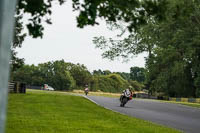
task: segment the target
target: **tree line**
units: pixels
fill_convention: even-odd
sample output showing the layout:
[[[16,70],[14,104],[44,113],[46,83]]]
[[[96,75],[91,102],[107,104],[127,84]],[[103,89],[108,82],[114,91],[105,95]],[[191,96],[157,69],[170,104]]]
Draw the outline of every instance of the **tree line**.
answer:
[[[89,85],[90,90],[93,91],[98,91],[98,90],[106,92],[120,92],[124,89],[131,85],[136,90],[140,90],[144,88],[144,80],[145,79],[141,80],[141,75],[145,76],[145,74],[142,70],[145,68],[133,67],[131,69],[131,73],[119,72],[112,72],[108,70],[94,70],[93,72],[89,72],[89,71],[86,66],[85,66],[81,64],[75,64],[68,62],[63,61],[65,60],[57,60],[59,61],[55,61],[39,64],[37,66],[33,65],[28,65],[24,64],[18,69],[14,71],[12,71],[11,76],[11,80],[14,81],[23,82],[27,84],[27,85],[36,86],[42,86],[45,84],[47,84],[53,87],[57,90],[72,91],[70,90],[78,89],[82,89],[86,86],[84,85]],[[134,74],[138,72],[139,74],[137,75]]]

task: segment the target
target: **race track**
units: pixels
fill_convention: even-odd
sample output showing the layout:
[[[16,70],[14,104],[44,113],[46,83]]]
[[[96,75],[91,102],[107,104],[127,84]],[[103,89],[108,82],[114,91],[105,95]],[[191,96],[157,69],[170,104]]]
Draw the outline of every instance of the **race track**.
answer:
[[[182,105],[169,103],[161,102],[153,100],[138,99],[134,99],[128,102],[125,106],[126,107],[119,107],[120,103],[118,98],[112,98],[97,96],[87,96],[89,99],[104,107],[124,114],[138,118],[151,121],[155,123],[156,123],[177,129],[185,132],[186,133],[200,133],[200,109],[186,106]]]

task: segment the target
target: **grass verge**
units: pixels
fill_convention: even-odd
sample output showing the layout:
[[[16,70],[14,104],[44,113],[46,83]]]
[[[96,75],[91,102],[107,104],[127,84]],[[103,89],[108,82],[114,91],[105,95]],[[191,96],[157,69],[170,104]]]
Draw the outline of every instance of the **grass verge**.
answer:
[[[61,93],[57,93],[51,92],[48,93],[39,91],[32,91],[25,94],[9,94],[9,100],[8,107],[7,120],[6,133],[175,133],[180,132],[173,129],[158,125],[154,124],[150,122],[130,117],[113,112],[100,107],[93,103],[82,97],[69,95],[65,95]]]
[[[183,102],[169,101],[160,100],[158,101],[171,103],[178,104],[180,104],[192,107],[200,108],[200,104],[199,103],[195,103]]]
[[[112,93],[99,91],[95,92],[90,91],[89,94],[89,95],[98,96],[111,97],[116,97],[114,98],[120,97],[121,94],[119,93]],[[73,90],[72,94],[73,93],[78,94],[84,94],[84,91],[82,90]]]

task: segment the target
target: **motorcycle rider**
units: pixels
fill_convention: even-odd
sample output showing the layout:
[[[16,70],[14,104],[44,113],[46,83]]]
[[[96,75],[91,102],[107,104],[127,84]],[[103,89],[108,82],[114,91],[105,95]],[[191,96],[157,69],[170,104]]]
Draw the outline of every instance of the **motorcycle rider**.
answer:
[[[85,95],[87,95],[89,92],[88,84],[87,86],[86,84],[84,91],[85,91]]]
[[[122,95],[120,97],[120,102],[121,102],[120,106],[123,107],[126,103],[127,102],[132,99],[133,94],[131,88],[132,90],[132,86],[129,86],[127,89],[123,90]],[[124,98],[126,102],[124,103],[123,104],[123,100]]]

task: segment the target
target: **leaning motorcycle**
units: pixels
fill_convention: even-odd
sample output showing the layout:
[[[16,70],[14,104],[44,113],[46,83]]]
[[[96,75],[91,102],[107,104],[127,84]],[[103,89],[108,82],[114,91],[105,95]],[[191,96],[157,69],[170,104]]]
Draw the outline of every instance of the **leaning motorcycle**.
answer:
[[[128,97],[123,94],[120,96],[120,107],[124,107],[127,102],[132,99],[132,96],[130,96]]]

